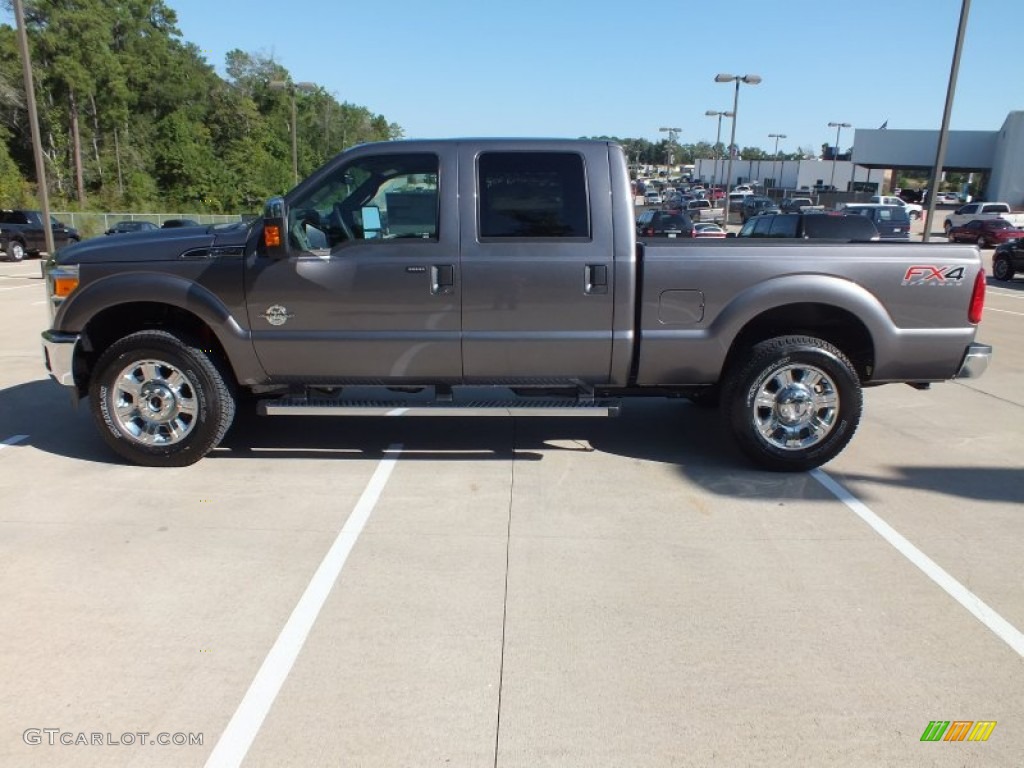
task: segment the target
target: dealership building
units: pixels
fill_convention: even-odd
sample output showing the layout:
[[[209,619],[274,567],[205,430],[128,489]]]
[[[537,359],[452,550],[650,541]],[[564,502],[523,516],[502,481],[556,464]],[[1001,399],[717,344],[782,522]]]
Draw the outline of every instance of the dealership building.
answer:
[[[876,185],[883,192],[893,170],[930,170],[935,162],[939,137],[938,130],[901,130],[883,129],[855,129],[851,161],[811,160],[774,161],[733,159],[733,185],[747,181],[759,181],[767,188],[799,189],[832,184],[840,190],[848,189],[850,183]],[[983,193],[985,199],[1008,202],[1011,206],[1024,208],[1024,111],[1015,111],[1008,114],[1001,128],[995,131],[949,131],[943,171],[981,174],[987,180]],[[728,159],[697,161],[695,171],[697,177],[724,185]]]

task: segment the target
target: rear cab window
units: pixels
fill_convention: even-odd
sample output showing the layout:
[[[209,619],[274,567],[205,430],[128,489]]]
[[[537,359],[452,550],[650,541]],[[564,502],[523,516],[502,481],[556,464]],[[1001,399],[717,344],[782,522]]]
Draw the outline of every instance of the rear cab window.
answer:
[[[591,227],[586,170],[583,156],[573,152],[541,151],[483,152],[478,157],[478,229],[481,242],[510,239],[559,239],[590,240]]]

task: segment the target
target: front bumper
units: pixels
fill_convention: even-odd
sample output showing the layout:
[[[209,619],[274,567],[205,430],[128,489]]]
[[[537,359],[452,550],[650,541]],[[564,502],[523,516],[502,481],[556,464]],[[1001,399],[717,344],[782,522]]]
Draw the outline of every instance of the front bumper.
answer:
[[[974,342],[969,345],[957,373],[953,378],[962,379],[973,379],[978,378],[987,370],[992,354],[992,346]]]
[[[42,333],[44,357],[46,367],[51,377],[63,386],[76,389],[73,370],[74,353],[80,338],[80,334],[64,333],[48,330]]]

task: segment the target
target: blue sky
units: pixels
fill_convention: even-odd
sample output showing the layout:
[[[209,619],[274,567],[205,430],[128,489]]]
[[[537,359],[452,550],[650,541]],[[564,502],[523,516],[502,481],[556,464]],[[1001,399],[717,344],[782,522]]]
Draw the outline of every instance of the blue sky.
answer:
[[[786,133],[779,149],[814,148],[836,139],[830,121],[847,122],[858,128],[937,129],[940,125],[961,4],[960,0],[861,0],[857,3],[810,0],[728,0],[724,2],[669,0],[641,3],[570,0],[519,0],[495,4],[486,0],[422,0],[282,2],[263,0],[164,0],[177,14],[184,39],[197,45],[222,75],[225,54],[233,48],[273,55],[299,81],[317,82],[341,100],[363,105],[404,127],[407,137],[611,135],[659,140],[659,127],[681,127],[680,142],[713,141],[718,122],[704,111],[732,109],[733,86],[713,82],[716,73],[761,75],[761,85],[741,87],[736,143],[773,149],[769,133]],[[951,124],[953,130],[997,130],[1010,110],[1024,109],[1024,2],[1020,0],[973,0]],[[844,130],[841,145],[850,146],[854,134]]]

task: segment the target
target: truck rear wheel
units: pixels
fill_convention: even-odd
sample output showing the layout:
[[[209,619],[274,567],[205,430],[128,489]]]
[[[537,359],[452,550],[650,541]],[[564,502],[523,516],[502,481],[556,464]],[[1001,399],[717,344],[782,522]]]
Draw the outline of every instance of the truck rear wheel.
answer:
[[[859,379],[850,361],[833,345],[815,337],[785,336],[758,343],[738,366],[726,374],[722,395],[722,411],[727,425],[742,452],[763,468],[775,471],[805,471],[828,462],[843,450],[856,431],[862,410],[862,393]]]
[[[221,368],[195,345],[166,331],[146,330],[122,338],[109,347],[99,359],[89,389],[91,410],[104,439],[115,452],[132,463],[155,467],[180,467],[195,463],[217,446],[231,425],[235,409],[234,397]]]

